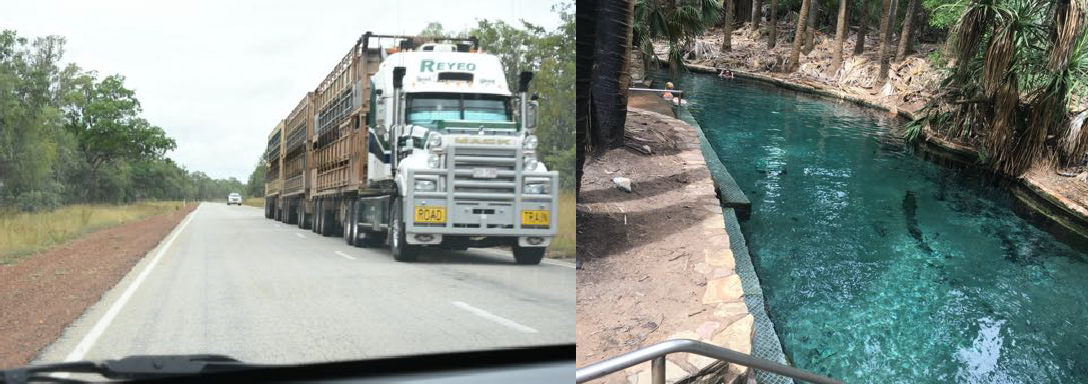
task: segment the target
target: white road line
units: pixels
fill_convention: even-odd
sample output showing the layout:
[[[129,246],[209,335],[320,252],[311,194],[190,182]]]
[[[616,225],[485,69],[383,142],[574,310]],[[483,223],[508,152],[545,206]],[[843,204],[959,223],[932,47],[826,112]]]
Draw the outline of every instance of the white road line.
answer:
[[[511,320],[495,315],[487,311],[472,306],[466,303],[459,301],[453,301],[452,304],[458,307],[466,310],[476,315],[521,332],[528,333],[539,333],[536,329],[526,326],[520,324]]]
[[[334,253],[338,255],[351,260],[355,260],[355,257],[348,255],[340,251],[335,251]]]
[[[297,231],[295,234],[297,237],[305,239],[307,237],[301,233],[297,233]]]
[[[89,350],[109,325],[136,290],[147,277],[176,238],[186,227],[198,213],[200,206],[198,206],[180,225],[159,249],[152,259],[107,311],[77,345],[71,353],[66,357],[65,361],[70,362],[83,360]]]

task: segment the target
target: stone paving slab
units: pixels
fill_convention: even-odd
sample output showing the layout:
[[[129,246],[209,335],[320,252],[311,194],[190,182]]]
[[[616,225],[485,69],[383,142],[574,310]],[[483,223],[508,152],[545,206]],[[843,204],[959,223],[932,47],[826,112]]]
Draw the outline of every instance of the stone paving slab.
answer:
[[[706,282],[702,300],[691,303],[689,312],[706,311],[713,314],[709,319],[693,329],[673,333],[667,339],[689,339],[721,346],[744,353],[751,353],[753,338],[753,318],[743,300],[744,294],[740,278],[735,272],[735,263],[729,235],[725,229],[722,207],[718,205],[705,205],[700,208],[710,213],[701,224],[692,228],[703,231],[705,241],[701,251],[704,255],[704,262],[696,264],[691,271]],[[666,365],[666,383],[675,383],[712,368],[718,360],[685,353],[669,355]],[[695,128],[678,120],[674,127],[686,127],[688,142],[682,143],[683,150],[675,155],[684,161],[683,171],[698,168],[707,168]],[[728,364],[700,379],[700,382],[727,383],[745,383],[751,372],[750,368]],[[691,195],[691,201],[716,201],[714,181],[709,176],[691,181],[685,192]],[[651,366],[648,362],[626,369],[622,376],[627,384],[651,384]],[[630,112],[654,116],[664,120],[674,118],[651,111],[629,108]],[[618,375],[614,375],[605,382],[619,383]]]

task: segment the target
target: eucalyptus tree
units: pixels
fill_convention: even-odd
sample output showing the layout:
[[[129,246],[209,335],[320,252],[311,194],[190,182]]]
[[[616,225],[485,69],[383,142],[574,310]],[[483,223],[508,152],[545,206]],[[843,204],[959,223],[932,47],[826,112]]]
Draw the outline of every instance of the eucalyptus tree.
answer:
[[[846,35],[848,21],[847,16],[848,0],[839,0],[839,6],[836,27],[835,39],[833,45],[833,50],[832,63],[828,73],[834,75],[840,69],[843,59],[843,47]]]

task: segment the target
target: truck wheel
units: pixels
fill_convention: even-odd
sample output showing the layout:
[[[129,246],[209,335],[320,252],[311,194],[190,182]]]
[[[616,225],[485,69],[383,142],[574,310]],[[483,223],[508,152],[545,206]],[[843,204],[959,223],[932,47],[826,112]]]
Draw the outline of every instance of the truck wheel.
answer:
[[[418,256],[418,246],[411,245],[406,242],[405,224],[403,220],[402,200],[398,198],[393,205],[393,210],[391,228],[391,247],[394,259],[400,262],[411,262],[416,260]]]
[[[345,242],[349,245],[354,246],[355,244],[356,229],[354,225],[355,219],[355,211],[356,205],[354,201],[353,201],[348,204],[348,211],[345,217],[345,221],[343,225],[343,235]]]
[[[545,253],[546,247],[522,247],[515,244],[513,247],[513,254],[518,264],[527,265],[535,265],[539,264]]]
[[[321,235],[324,237],[330,237],[334,235],[335,228],[334,224],[335,217],[332,210],[325,209],[320,213],[323,217],[322,222]]]
[[[315,204],[315,208],[313,220],[314,220],[313,231],[314,233],[319,234],[321,229],[322,221],[321,222],[322,217],[323,201],[319,199]]]

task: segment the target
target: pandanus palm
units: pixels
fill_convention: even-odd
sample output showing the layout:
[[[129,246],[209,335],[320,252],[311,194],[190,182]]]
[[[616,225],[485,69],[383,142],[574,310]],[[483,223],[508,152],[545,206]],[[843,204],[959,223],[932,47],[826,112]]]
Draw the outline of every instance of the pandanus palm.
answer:
[[[939,132],[977,144],[994,171],[1017,177],[1033,165],[1041,163],[1072,165],[1083,160],[1088,146],[1088,138],[1079,127],[1070,127],[1068,114],[1071,93],[1088,91],[1088,38],[1085,31],[1085,0],[1067,0],[1055,3],[1044,0],[975,0],[964,13],[953,35],[957,67],[944,81],[938,95],[924,108],[924,116],[908,130],[908,136],[916,136],[923,125],[928,125]],[[1058,148],[1048,147],[1048,137],[1057,137]]]

